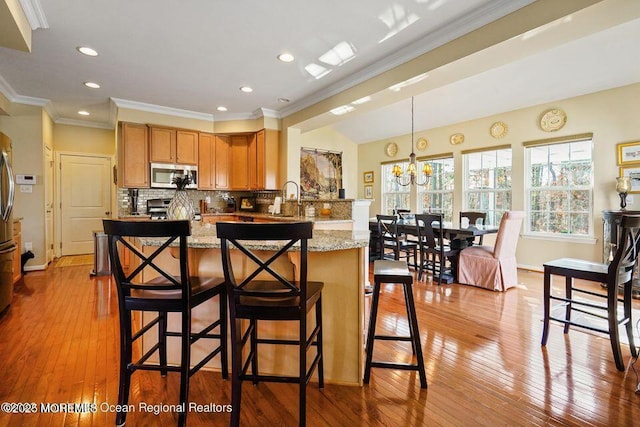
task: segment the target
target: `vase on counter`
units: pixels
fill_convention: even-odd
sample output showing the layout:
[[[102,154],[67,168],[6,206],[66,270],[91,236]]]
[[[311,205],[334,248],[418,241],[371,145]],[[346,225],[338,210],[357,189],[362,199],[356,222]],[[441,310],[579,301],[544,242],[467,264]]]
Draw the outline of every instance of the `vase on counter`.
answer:
[[[185,188],[190,183],[190,178],[186,176],[184,177],[177,177],[172,180],[172,183],[176,185],[177,189],[173,197],[167,207],[167,219],[172,220],[192,220],[195,214],[195,210],[194,205]]]

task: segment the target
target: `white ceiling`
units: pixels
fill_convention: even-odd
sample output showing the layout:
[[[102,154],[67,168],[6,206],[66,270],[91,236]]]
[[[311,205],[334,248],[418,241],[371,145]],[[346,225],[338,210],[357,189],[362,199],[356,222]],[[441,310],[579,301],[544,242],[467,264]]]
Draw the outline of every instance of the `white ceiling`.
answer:
[[[48,27],[34,30],[32,53],[0,47],[0,89],[11,101],[45,104],[56,122],[113,127],[112,97],[142,108],[154,108],[216,121],[246,118],[264,114],[283,117],[400,64],[433,48],[493,21],[532,2],[528,0],[351,0],[347,1],[255,0],[193,0],[187,3],[170,0],[102,0],[82,1],[60,0],[20,0],[41,7]],[[640,39],[638,0],[606,0],[624,13],[607,25],[581,24],[584,31],[573,31],[571,38],[532,37],[543,42],[526,49],[508,42],[430,73],[424,81],[378,100],[352,115],[319,117],[316,125],[331,125],[358,143],[410,132],[408,96],[416,94],[416,130],[435,127],[563,98],[640,81],[640,57],[635,46]],[[342,64],[331,66],[318,60],[322,55],[345,43],[355,51],[354,58]],[[332,71],[316,80],[304,68],[313,62]],[[93,58],[78,54],[76,47],[85,45],[96,49],[100,56]],[[285,64],[275,58],[285,50],[297,56],[293,63]],[[83,81],[97,81],[102,87],[94,91],[83,86]],[[246,95],[238,90],[241,85],[251,86],[255,92]],[[92,112],[88,118],[79,117],[77,111],[83,109]],[[215,111],[220,104],[229,108],[225,114]],[[278,102],[278,98],[289,98],[291,103]],[[300,124],[306,131],[314,124]]]

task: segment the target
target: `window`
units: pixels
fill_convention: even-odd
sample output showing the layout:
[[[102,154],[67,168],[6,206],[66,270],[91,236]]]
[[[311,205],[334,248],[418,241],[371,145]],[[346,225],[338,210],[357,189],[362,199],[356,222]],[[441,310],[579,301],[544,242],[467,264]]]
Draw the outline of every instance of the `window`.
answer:
[[[443,213],[445,221],[451,222],[453,213],[454,170],[454,162],[452,157],[445,158],[422,160],[418,161],[418,170],[422,170],[422,166],[426,161],[432,165],[433,173],[427,185],[418,187],[418,212],[424,212]]]
[[[403,171],[408,167],[409,161],[390,164],[383,164],[381,174],[383,186],[382,191],[382,201],[381,210],[383,214],[392,214],[395,208],[410,209],[410,196],[411,186],[401,186],[392,175],[392,171],[394,164],[399,164]]]
[[[503,213],[511,209],[511,182],[512,160],[511,148],[503,148],[488,151],[463,153],[463,158],[465,170],[464,177],[465,186],[464,193],[464,210],[487,212],[486,224],[498,225]]]
[[[533,145],[525,148],[526,174],[526,195],[528,215],[527,233],[531,234],[552,235],[593,236],[592,217],[593,169],[592,140],[586,140],[544,145]]]

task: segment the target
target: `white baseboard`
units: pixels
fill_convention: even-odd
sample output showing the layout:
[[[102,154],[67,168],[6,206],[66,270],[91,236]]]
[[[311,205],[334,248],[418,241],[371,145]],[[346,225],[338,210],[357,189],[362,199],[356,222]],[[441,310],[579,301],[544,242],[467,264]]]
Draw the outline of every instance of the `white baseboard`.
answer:
[[[24,269],[25,272],[32,271],[36,271],[45,270],[47,266],[46,264],[44,265],[39,265],[25,266]]]
[[[528,270],[536,272],[543,272],[544,270],[542,266],[535,265],[527,265],[519,264],[518,263],[517,268],[525,270]]]

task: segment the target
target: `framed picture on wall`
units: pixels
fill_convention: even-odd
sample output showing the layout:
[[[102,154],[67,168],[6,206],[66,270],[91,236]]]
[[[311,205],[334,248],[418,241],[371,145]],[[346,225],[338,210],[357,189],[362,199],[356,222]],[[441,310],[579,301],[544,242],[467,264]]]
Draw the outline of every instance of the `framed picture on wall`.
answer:
[[[368,199],[372,199],[373,197],[373,186],[371,185],[366,185],[364,186],[365,192],[365,198]]]
[[[619,166],[623,166],[632,164],[636,164],[640,163],[640,141],[636,141],[634,142],[630,142],[617,144],[618,164]]]
[[[374,181],[374,172],[372,171],[367,171],[369,172],[364,172],[363,175],[364,183],[373,183]]]
[[[628,193],[635,194],[640,194],[640,164],[634,166],[624,167],[620,167],[620,172],[619,176],[627,176],[631,177],[631,191]]]

